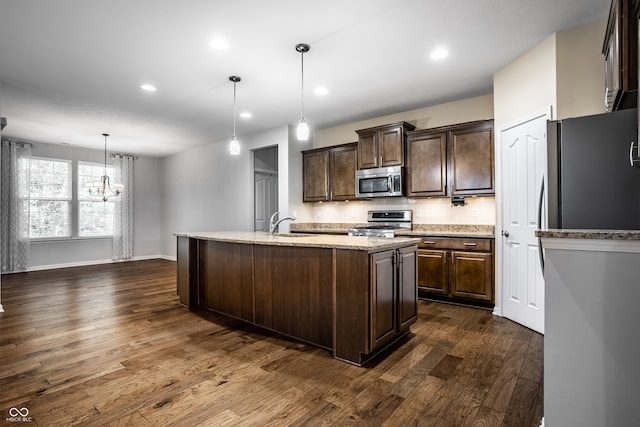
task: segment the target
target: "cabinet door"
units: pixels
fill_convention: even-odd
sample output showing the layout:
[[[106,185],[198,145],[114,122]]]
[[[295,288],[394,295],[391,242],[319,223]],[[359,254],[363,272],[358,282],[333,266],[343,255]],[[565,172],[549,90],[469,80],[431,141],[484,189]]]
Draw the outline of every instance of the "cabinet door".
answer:
[[[415,138],[409,138],[407,142],[407,164],[406,168],[407,184],[407,197],[433,196],[446,195],[446,150],[447,132],[442,132],[431,135],[425,135]]]
[[[482,123],[482,124],[451,131],[449,142],[450,157],[449,180],[451,187],[450,195],[495,194],[494,179],[494,155],[493,132],[493,123]]]
[[[316,248],[281,246],[255,245],[255,284],[254,288],[255,324],[328,348],[332,348],[333,332],[333,296],[332,292],[333,250],[326,248]],[[250,247],[252,245],[235,245]],[[300,262],[291,262],[296,259]]]
[[[404,136],[402,127],[398,126],[393,128],[379,131],[378,138],[380,161],[379,160],[380,167],[401,166],[404,164]]]
[[[359,133],[358,144],[358,169],[365,169],[378,167],[378,156],[377,133],[373,131],[371,132],[363,132]]]
[[[371,269],[371,303],[370,336],[371,348],[374,349],[382,345],[395,337],[396,333],[396,285],[395,250],[391,250],[371,255],[370,263]]]
[[[455,252],[451,252],[452,256],[451,269],[452,267],[451,282],[451,296],[486,301],[493,301],[493,258],[491,253]]]
[[[198,249],[199,253],[199,305],[204,308],[210,309],[251,322],[254,322],[253,311],[253,249],[252,245],[200,240]]]
[[[417,276],[417,247],[410,247],[398,249],[398,331],[401,332],[408,329],[410,325],[417,320],[417,288],[416,284]]]
[[[439,295],[448,295],[449,287],[449,272],[447,262],[448,251],[442,250],[432,250],[418,249],[418,287],[420,290]]]
[[[330,152],[331,157],[330,164],[330,200],[353,200],[355,197],[355,174],[357,167],[357,143],[347,147],[334,148]]]
[[[303,202],[323,201],[328,200],[329,192],[329,150],[322,150],[318,151],[307,152],[303,153]]]

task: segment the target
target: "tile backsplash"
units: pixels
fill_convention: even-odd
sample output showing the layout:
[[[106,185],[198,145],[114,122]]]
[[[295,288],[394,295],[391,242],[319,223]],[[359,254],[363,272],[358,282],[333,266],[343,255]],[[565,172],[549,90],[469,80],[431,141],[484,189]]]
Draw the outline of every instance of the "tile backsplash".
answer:
[[[367,211],[386,209],[413,210],[413,224],[481,224],[496,225],[496,206],[494,197],[479,197],[466,197],[464,206],[451,206],[451,198],[429,198],[425,199],[393,198],[383,198],[363,201],[331,202],[315,203],[312,210],[313,222],[322,223],[366,223]]]

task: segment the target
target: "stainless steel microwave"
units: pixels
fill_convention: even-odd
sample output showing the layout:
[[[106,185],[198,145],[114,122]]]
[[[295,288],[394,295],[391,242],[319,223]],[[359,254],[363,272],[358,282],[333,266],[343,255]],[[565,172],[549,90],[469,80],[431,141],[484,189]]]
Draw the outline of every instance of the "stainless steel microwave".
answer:
[[[360,198],[383,197],[403,196],[403,168],[399,166],[390,167],[356,170],[356,197]]]

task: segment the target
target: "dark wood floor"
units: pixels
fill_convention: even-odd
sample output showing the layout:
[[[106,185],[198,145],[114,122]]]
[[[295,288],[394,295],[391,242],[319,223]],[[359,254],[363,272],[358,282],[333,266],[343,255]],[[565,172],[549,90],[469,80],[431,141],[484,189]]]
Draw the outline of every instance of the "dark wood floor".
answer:
[[[175,292],[175,262],[152,260],[7,275],[2,276],[2,303],[6,312],[0,314],[0,424],[6,422],[11,408],[28,408],[32,423],[19,425],[58,426],[82,424],[100,426],[227,425],[282,426],[286,425],[431,426],[539,426],[542,415],[543,339],[539,334],[483,310],[423,301],[419,304],[419,321],[413,326],[410,338],[386,357],[363,369],[332,359],[327,352],[208,312],[191,312],[179,306]]]

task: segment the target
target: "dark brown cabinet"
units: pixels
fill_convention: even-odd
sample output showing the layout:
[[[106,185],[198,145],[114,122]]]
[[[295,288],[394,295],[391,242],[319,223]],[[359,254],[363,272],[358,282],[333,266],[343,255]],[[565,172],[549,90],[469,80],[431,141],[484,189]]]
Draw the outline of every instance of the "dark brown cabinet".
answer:
[[[253,295],[253,249],[251,245],[241,245],[232,243],[201,240],[198,244],[198,295],[197,300],[200,307],[211,309],[250,322],[254,322]]]
[[[407,136],[406,191],[408,197],[418,197],[480,195],[495,195],[493,119],[408,132]]]
[[[606,111],[611,111],[636,107],[637,101],[638,79],[638,14],[636,2],[631,0],[612,0],[608,20],[603,49],[603,54],[605,58],[605,94],[604,99]]]
[[[178,236],[177,289],[181,304],[193,309],[200,308],[211,310],[303,341],[331,351],[334,357],[360,366],[392,344],[407,335],[410,327],[417,319],[417,246],[394,247],[385,245],[385,250],[370,253],[366,250],[294,245],[288,246],[231,242]]]
[[[401,333],[408,331],[410,324],[414,323],[417,318],[417,289],[415,285],[417,272],[417,251],[415,247],[408,247],[384,252],[371,255],[371,281],[372,287],[371,324],[371,348],[376,349],[395,338]]]
[[[355,200],[355,173],[357,166],[357,142],[338,146],[304,151],[303,156],[303,202]]]
[[[414,125],[404,122],[390,124],[355,131],[358,135],[358,169],[364,169],[393,166],[404,166],[404,151],[406,132],[415,129]]]
[[[440,238],[424,238],[419,245],[418,254],[418,288],[422,296],[429,297],[442,297],[447,300],[453,301],[458,300],[463,302],[476,301],[490,304],[494,303],[494,243],[492,239]]]

